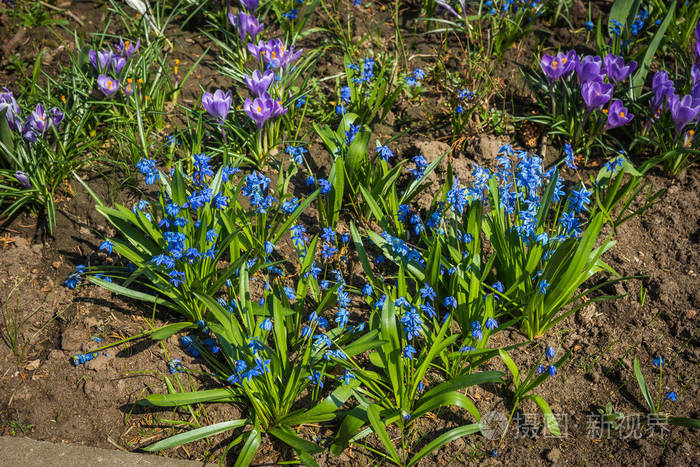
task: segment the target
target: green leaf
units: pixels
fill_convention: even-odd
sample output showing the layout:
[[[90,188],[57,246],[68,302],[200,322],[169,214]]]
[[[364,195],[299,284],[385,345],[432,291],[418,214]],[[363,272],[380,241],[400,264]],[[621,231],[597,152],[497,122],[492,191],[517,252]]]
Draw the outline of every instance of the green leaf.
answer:
[[[655,406],[654,401],[649,392],[643,375],[640,368],[639,362],[637,357],[635,355],[633,363],[633,370],[639,386],[641,392],[651,412],[655,414],[657,410]]]
[[[150,334],[151,339],[155,341],[163,340],[179,332],[184,329],[191,328],[196,328],[195,323],[191,322],[183,322],[179,323],[175,323],[161,327],[156,330]]]
[[[347,401],[352,394],[354,389],[360,384],[357,380],[352,380],[349,385],[342,385],[336,388],[329,396],[316,406],[299,414],[291,414],[279,420],[279,424],[291,426],[295,425],[304,424],[317,423],[334,419],[336,411]]]
[[[553,435],[558,437],[561,436],[560,428],[552,411],[550,407],[546,401],[542,397],[532,394],[528,395],[524,397],[531,400],[540,408],[544,415],[546,425],[548,429]]]
[[[395,463],[400,464],[400,459],[398,453],[387,432],[386,427],[379,414],[379,410],[377,404],[370,404],[367,409],[367,415],[373,430],[384,446],[390,456]]]
[[[238,457],[235,462],[234,467],[247,467],[252,461],[261,443],[261,439],[259,431],[256,429],[252,429],[245,443],[240,452]]]
[[[152,394],[143,399],[138,400],[137,404],[141,406],[176,407],[205,402],[228,401],[235,400],[237,396],[232,390],[220,388],[208,390],[181,393],[167,394]]]
[[[14,146],[13,133],[10,128],[6,118],[6,113],[10,110],[7,108],[0,112],[0,142],[5,146],[8,151],[12,153],[14,150]]]
[[[520,380],[519,371],[516,365],[512,359],[507,352],[501,349],[498,349],[499,356],[511,373],[513,377],[514,385],[516,392],[521,382]]]
[[[673,2],[668,9],[668,11],[663,21],[657,30],[653,38],[649,44],[641,61],[638,69],[632,78],[631,82],[633,95],[636,97],[640,94],[648,73],[650,65],[659,46],[673,17],[677,3]]]
[[[366,277],[368,278],[374,287],[377,287],[379,284],[373,273],[370,263],[359,232],[353,221],[350,221],[350,229],[355,249]]]
[[[320,446],[314,443],[305,440],[301,438],[288,427],[272,427],[267,431],[271,434],[296,450],[303,452],[311,453],[315,454],[323,451],[324,449]]]
[[[90,281],[114,293],[138,300],[165,306],[171,308],[175,308],[174,304],[162,298],[141,292],[136,291],[102,279],[92,276],[87,276]]]
[[[215,424],[192,430],[170,437],[141,449],[148,452],[158,451],[175,447],[201,439],[226,431],[240,427],[249,423],[248,419],[239,419]]]
[[[351,180],[355,180],[357,176],[357,172],[360,170],[363,160],[365,160],[371,132],[364,126],[362,126],[359,132],[348,148],[348,152],[346,157],[348,176],[349,174]]]
[[[481,429],[481,425],[477,423],[463,426],[453,429],[439,436],[430,442],[411,459],[407,465],[409,467],[415,465],[423,458],[435,450],[450,443],[451,442],[457,439],[471,434],[478,433]]]
[[[445,393],[441,393],[427,399],[428,400],[421,399],[421,404],[414,409],[411,414],[412,418],[417,418],[440,407],[447,406],[461,407],[467,410],[478,421],[480,421],[480,413],[472,401],[466,396],[456,391],[453,391]]]
[[[338,430],[335,438],[331,446],[331,452],[337,456],[348,446],[350,441],[364,424],[367,423],[366,416],[366,412],[359,407],[354,407],[345,417]]]
[[[667,422],[672,425],[685,427],[689,428],[700,429],[700,419],[696,419],[679,417],[668,417]]]

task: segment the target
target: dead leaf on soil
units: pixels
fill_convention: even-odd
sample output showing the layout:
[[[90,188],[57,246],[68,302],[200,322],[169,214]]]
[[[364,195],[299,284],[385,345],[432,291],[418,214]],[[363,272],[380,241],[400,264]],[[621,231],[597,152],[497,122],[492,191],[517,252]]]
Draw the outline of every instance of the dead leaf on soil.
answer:
[[[36,359],[27,364],[24,368],[28,371],[33,371],[37,369],[40,365],[41,361],[40,359]]]
[[[11,237],[9,233],[5,233],[1,238],[0,236],[0,244],[2,244],[2,248],[5,249],[11,244],[15,243],[16,239],[17,238]]]

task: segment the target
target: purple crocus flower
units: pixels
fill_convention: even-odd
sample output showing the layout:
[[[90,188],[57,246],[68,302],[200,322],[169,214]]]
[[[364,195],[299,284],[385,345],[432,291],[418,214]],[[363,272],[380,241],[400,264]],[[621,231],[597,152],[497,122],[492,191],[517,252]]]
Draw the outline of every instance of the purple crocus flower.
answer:
[[[11,130],[14,131],[19,131],[22,125],[21,123],[20,116],[21,110],[12,92],[5,88],[0,93],[0,114],[5,109],[5,117]]]
[[[275,102],[267,93],[263,93],[262,95],[252,100],[250,99],[246,99],[243,107],[245,112],[257,125],[260,130],[262,127],[266,121],[273,117],[276,109]]]
[[[627,110],[624,106],[621,100],[613,101],[608,110],[608,118],[605,129],[607,130],[619,127],[625,125],[633,119],[634,115]]]
[[[137,52],[140,46],[140,37],[135,44],[134,44],[128,40],[126,41],[120,38],[120,42],[115,47],[118,53],[127,60],[135,53]]]
[[[696,42],[695,49],[695,55],[696,63],[700,64],[700,22],[699,20],[694,31],[695,33]]]
[[[601,108],[610,101],[615,87],[612,84],[604,83],[600,81],[588,81],[583,83],[581,90],[581,94],[585,103],[589,113],[596,108],[600,109]]]
[[[696,64],[691,67],[691,81],[693,85],[695,85],[700,82],[700,63]]]
[[[256,18],[244,12],[239,12],[238,15],[228,14],[228,17],[231,24],[237,28],[241,41],[245,40],[246,34],[250,36],[251,40],[255,40],[257,36],[264,27],[264,24],[258,22]]]
[[[250,13],[254,13],[257,8],[258,8],[259,4],[259,0],[240,0],[240,2],[244,8],[246,8]]]
[[[263,73],[256,69],[251,76],[245,76],[245,80],[248,87],[256,96],[260,96],[268,90],[275,77],[275,73],[269,70]]]
[[[52,121],[53,125],[57,128],[59,127],[65,115],[63,111],[56,107],[52,107],[54,108],[49,109],[49,115]]]
[[[602,82],[606,75],[601,71],[602,65],[602,59],[598,56],[584,56],[576,66],[576,72],[580,83],[582,84],[591,81],[597,81]]]
[[[98,52],[94,50],[90,50],[88,53],[88,57],[91,63],[96,70],[101,71],[107,70],[109,66],[113,56],[112,52],[107,50]]]
[[[124,67],[126,63],[126,59],[123,57],[119,55],[113,55],[111,62],[113,72],[117,75],[119,74]]]
[[[668,76],[667,71],[657,71],[652,80],[652,90],[655,94],[652,98],[652,107],[656,113],[655,117],[659,116],[663,107],[663,105],[667,97],[673,95],[675,92],[675,86],[673,81]]]
[[[21,171],[16,171],[15,174],[15,178],[22,184],[24,188],[28,189],[32,187],[29,177],[25,172]]]
[[[623,56],[616,56],[613,54],[609,54],[605,56],[604,63],[604,68],[609,78],[616,82],[622,81],[628,78],[637,68],[637,61],[631,61],[625,64]]]
[[[467,14],[466,13],[465,4],[465,0],[459,0],[460,8],[461,6],[462,15],[458,14],[447,2],[438,0],[436,3],[444,8],[449,12],[459,19],[463,19],[463,15]]]
[[[574,50],[572,50],[567,53],[559,52],[556,56],[544,55],[541,60],[541,66],[544,73],[551,82],[556,82],[559,78],[568,76],[575,69],[578,62],[578,56]]]
[[[22,130],[22,134],[25,140],[32,142],[36,142],[39,136],[43,136],[45,133],[51,126],[60,124],[63,118],[63,112],[56,108],[51,108],[47,114],[42,104],[37,104],[35,109],[28,118]]]
[[[676,94],[674,94],[668,98],[668,106],[678,133],[681,133],[684,127],[695,119],[700,112],[700,100],[696,100],[690,95],[686,95],[681,98]]]
[[[288,49],[280,39],[274,39],[267,42],[263,49],[259,51],[260,55],[265,63],[274,68],[285,68],[298,59],[302,52],[302,50],[296,51],[293,46]]]
[[[266,43],[263,41],[259,41],[257,44],[252,42],[247,44],[247,48],[250,54],[258,59],[260,59],[261,55],[263,55],[266,49]]]
[[[97,83],[98,87],[103,94],[107,97],[111,96],[119,90],[120,86],[120,82],[116,79],[104,74],[100,74],[97,79]]]
[[[217,119],[222,124],[229,112],[232,102],[231,92],[226,90],[225,94],[222,90],[216,90],[213,94],[206,92],[202,95],[201,101],[202,105],[209,114]]]

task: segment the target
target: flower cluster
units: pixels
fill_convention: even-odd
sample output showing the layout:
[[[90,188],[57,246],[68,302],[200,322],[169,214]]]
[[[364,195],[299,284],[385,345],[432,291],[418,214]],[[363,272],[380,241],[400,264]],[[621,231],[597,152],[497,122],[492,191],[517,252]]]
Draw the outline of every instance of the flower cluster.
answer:
[[[683,130],[690,125],[692,126],[700,114],[700,22],[698,22],[695,31],[696,44],[694,50],[695,62],[690,71],[691,79],[691,92],[681,97],[677,94],[675,84],[665,71],[656,71],[652,81],[652,89],[653,95],[651,100],[653,119],[659,118],[665,110],[669,111],[677,132],[676,140],[683,134]],[[684,146],[689,147],[694,139],[695,133],[694,128],[690,128],[686,133],[683,142]]]
[[[0,93],[0,113],[5,112],[5,117],[11,130],[19,132],[27,142],[37,142],[39,138],[45,138],[48,131],[52,128],[59,129],[60,125],[64,118],[64,112],[57,107],[50,108],[47,112],[43,104],[37,104],[35,108],[27,117],[24,123],[22,123],[21,114],[21,109],[12,92],[5,88]]]
[[[116,53],[111,50],[106,50],[96,51],[92,48],[88,53],[88,57],[90,62],[98,74],[97,81],[97,85],[99,89],[106,98],[110,98],[118,92],[121,87],[120,77],[124,78],[123,72],[129,60],[138,50],[140,46],[140,37],[135,44],[128,40],[120,39],[120,43],[115,45]],[[129,79],[123,89],[124,94],[129,95],[133,94],[133,83]]]
[[[625,62],[623,57],[608,53],[603,60],[600,56],[589,56],[579,57],[573,50],[566,53],[560,52],[556,56],[544,55],[541,60],[541,67],[552,88],[558,80],[576,73],[580,87],[580,93],[586,108],[584,122],[590,117],[593,111],[599,110],[607,116],[605,130],[616,128],[624,125],[630,122],[634,116],[623,104],[621,100],[613,100],[606,109],[602,108],[612,100],[616,84],[627,79],[636,69],[638,64],[634,61]]]

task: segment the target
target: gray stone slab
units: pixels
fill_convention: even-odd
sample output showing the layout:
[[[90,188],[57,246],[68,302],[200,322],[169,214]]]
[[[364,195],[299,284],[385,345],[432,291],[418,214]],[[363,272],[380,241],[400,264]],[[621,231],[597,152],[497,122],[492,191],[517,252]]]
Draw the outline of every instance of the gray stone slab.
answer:
[[[137,466],[162,466],[191,467],[204,465],[198,462],[172,459],[150,454],[135,453],[84,446],[64,444],[57,444],[45,441],[38,441],[27,438],[0,436],[0,465],[10,467],[34,466],[47,467],[60,467],[107,466],[114,467]]]

